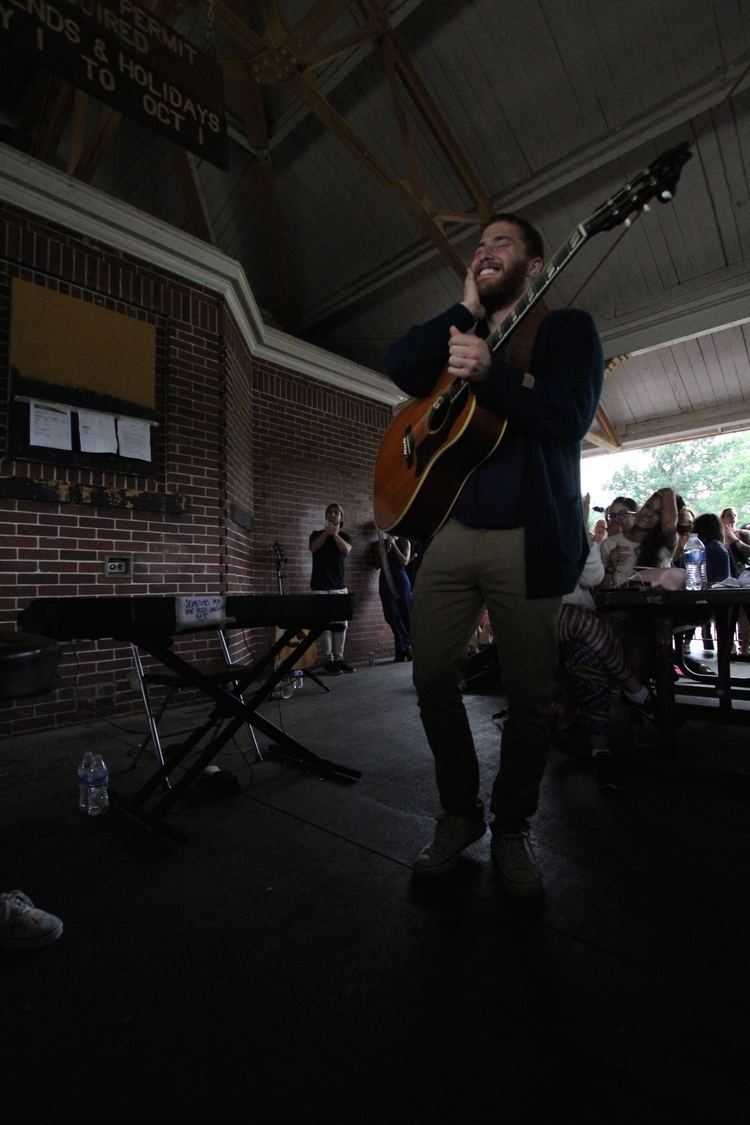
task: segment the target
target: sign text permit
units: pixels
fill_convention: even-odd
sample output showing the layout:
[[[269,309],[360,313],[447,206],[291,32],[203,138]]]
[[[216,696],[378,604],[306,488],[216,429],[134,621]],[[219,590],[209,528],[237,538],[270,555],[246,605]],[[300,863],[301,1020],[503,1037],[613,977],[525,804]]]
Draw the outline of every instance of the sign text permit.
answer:
[[[216,60],[205,54],[133,0],[54,0],[0,0],[0,41],[6,48],[30,54],[42,65],[113,108],[140,121],[185,148],[226,170],[228,164],[228,150],[221,70]]]

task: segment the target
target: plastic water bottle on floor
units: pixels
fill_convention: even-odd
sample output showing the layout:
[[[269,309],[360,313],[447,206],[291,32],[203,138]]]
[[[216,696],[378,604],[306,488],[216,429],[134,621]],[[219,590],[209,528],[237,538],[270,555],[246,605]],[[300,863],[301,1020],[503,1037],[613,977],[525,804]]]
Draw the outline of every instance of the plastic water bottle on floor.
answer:
[[[704,544],[697,535],[691,533],[684,547],[684,559],[686,574],[686,589],[691,590],[701,590],[707,588],[706,554]]]
[[[109,806],[108,789],[108,773],[106,765],[99,754],[93,756],[90,767],[90,785],[88,815],[96,816],[106,812]]]
[[[298,669],[293,671],[293,685],[294,689],[301,690],[304,685],[304,674],[302,669]]]
[[[90,774],[93,755],[91,752],[86,752],[78,768],[79,804],[79,809],[86,812],[89,810],[91,779]]]

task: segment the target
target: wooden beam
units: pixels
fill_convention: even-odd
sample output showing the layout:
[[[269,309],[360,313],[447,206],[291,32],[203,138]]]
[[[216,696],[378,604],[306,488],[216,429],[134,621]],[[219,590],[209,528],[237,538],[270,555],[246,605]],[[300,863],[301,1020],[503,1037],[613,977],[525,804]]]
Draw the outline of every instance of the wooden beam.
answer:
[[[286,35],[286,30],[283,24],[278,8],[277,0],[257,0],[258,5],[263,21],[266,37],[269,42],[282,42]]]
[[[376,0],[359,0],[373,21],[381,23],[382,37],[375,39],[375,47],[381,54],[390,56],[397,67],[400,77],[424,120],[467,190],[476,204],[480,223],[492,214],[493,208],[486,189],[448,128],[441,114],[408,55],[389,24],[385,15]]]
[[[307,69],[314,69],[323,66],[345,54],[348,54],[372,42],[373,36],[372,32],[369,27],[316,48],[310,48],[304,53]]]
[[[73,89],[67,82],[41,67],[37,67],[33,71],[26,88],[22,104],[17,135],[19,147],[42,161],[51,162],[55,157],[73,97]]]
[[[269,258],[278,304],[278,313],[283,328],[292,333],[298,329],[288,256],[283,234],[283,225],[274,172],[268,144],[269,140],[262,93],[260,87],[246,76],[240,83],[240,90],[246,134],[249,142],[256,149],[267,154],[267,158],[254,164],[253,169]]]
[[[216,245],[215,238],[204,194],[198,176],[193,156],[180,146],[173,142],[169,142],[170,149],[178,179],[188,208],[192,230],[195,235],[211,245]]]
[[[616,429],[605,410],[600,404],[596,413],[595,420],[602,432],[591,430],[585,435],[585,440],[611,451],[619,451],[622,447],[622,442],[617,434]],[[629,357],[628,353],[606,359],[604,367],[604,378],[606,379],[618,364]]]
[[[351,5],[351,0],[318,0],[291,32],[284,32],[274,0],[263,0],[262,9],[267,21],[264,36],[259,36],[228,0],[216,0],[216,23],[234,42],[240,53],[247,55],[248,75],[258,85],[286,85],[347,148],[390,194],[414,217],[447,262],[461,279],[465,274],[465,264],[446,236],[442,215],[452,213],[441,210],[425,195],[399,84],[403,85],[439,142],[476,204],[475,222],[481,222],[492,210],[485,190],[458,147],[404,52],[397,43],[383,11],[374,0],[358,0],[366,15],[368,26],[351,40],[351,49],[359,48],[369,36],[376,44],[384,42],[382,53],[394,97],[394,105],[410,170],[410,178],[406,181],[396,175],[355,132],[329,102],[311,69],[322,57],[313,44]]]
[[[418,197],[411,185],[399,178],[373,153],[368,144],[357,135],[343,118],[329,103],[319,86],[309,76],[294,73],[288,76],[285,83],[313,112],[392,196],[414,217],[436,246],[445,260],[462,279],[465,275],[466,267],[461,257],[446,237],[442,225],[435,218],[436,210],[429,201]]]
[[[316,0],[312,7],[289,34],[287,40],[287,46],[296,56],[302,56],[340,17],[352,5],[352,0]]]
[[[618,452],[621,448],[621,443],[613,444],[605,437],[595,431],[589,431],[585,436],[585,440],[609,452]]]
[[[123,116],[120,112],[103,105],[93,129],[74,163],[69,157],[68,172],[76,178],[90,183],[102,159],[107,147]],[[174,23],[187,5],[185,0],[157,0],[152,9],[154,15],[170,25]]]
[[[409,180],[411,185],[418,197],[425,198],[425,194],[417,154],[414,147],[403,97],[395,66],[392,52],[387,50],[382,54],[389,83],[394,110],[401,134],[402,144],[409,167]],[[442,217],[436,216],[436,221],[442,225]]]
[[[94,126],[84,146],[78,161],[72,174],[76,178],[88,183],[93,177],[112,137],[122,118],[122,114],[110,107],[102,106]]]
[[[66,169],[68,174],[72,176],[79,161],[83,147],[86,117],[89,104],[89,95],[84,91],[77,89],[74,94],[73,105],[73,110],[70,127],[70,142]]]
[[[592,429],[585,435],[585,439],[598,446],[613,451],[617,451],[621,448],[622,444],[612,424],[603,408],[599,407],[596,412],[595,421],[599,425],[601,432]]]

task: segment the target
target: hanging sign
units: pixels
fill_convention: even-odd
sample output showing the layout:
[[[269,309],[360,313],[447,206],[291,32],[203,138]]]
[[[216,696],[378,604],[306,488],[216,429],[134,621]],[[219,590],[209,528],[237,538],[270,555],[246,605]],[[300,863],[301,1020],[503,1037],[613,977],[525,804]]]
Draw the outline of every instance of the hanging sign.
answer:
[[[228,164],[228,148],[223,93],[223,77],[217,61],[198,49],[147,10],[129,0],[0,0],[0,45],[35,56],[38,63],[121,113],[136,119],[190,151],[226,170]]]

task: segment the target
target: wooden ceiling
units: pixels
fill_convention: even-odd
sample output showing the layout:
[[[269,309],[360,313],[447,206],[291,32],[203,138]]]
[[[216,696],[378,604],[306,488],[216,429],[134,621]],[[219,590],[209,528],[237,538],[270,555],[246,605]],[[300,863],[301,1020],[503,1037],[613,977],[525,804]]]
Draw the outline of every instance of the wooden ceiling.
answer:
[[[518,210],[538,226],[551,253],[602,202],[665,149],[686,140],[695,145],[672,203],[654,206],[629,229],[597,236],[577,256],[546,297],[554,307],[574,302],[596,316],[608,357],[628,356],[611,367],[589,449],[631,447],[750,425],[750,0],[468,0],[199,0],[159,0],[153,10],[199,47],[215,51],[224,71],[231,148],[228,172],[202,162],[19,59],[1,59],[0,104],[5,140],[124,201],[213,243],[240,262],[269,323],[378,372],[390,341],[455,300],[481,219],[495,210]]]

